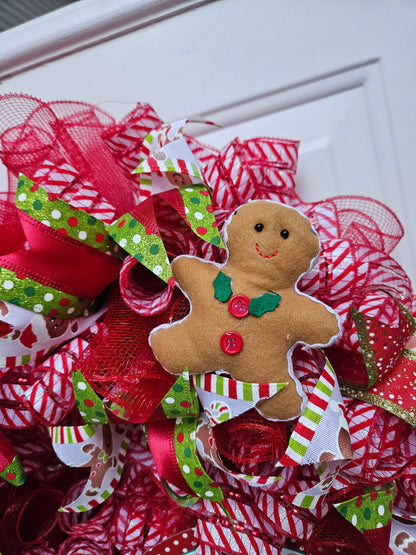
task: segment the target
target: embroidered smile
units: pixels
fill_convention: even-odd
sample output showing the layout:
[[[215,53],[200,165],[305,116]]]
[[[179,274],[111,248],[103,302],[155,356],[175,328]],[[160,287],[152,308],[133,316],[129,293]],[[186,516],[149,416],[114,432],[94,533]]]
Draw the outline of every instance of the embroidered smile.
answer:
[[[261,257],[266,258],[272,258],[278,254],[278,252],[277,250],[272,254],[267,255],[262,253],[259,248],[259,246],[256,242],[256,251]]]

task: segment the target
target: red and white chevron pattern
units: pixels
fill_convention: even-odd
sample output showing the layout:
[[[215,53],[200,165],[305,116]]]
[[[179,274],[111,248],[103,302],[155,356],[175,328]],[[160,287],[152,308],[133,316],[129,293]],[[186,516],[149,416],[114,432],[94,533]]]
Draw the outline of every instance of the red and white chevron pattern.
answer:
[[[258,505],[261,511],[268,517],[269,521],[273,522],[277,530],[281,530],[284,535],[301,540],[306,540],[312,533],[314,525],[313,521],[309,518],[307,513],[300,510],[294,511],[292,504],[286,503],[281,499],[277,499],[266,492],[260,492],[258,499]],[[304,483],[299,487],[304,490]]]
[[[355,458],[343,468],[339,473],[333,484],[335,488],[367,480],[372,483],[376,480],[385,482],[390,480],[403,465],[400,460],[401,446],[397,439],[401,434],[403,423],[399,418],[365,402],[346,399],[348,421],[352,447]],[[393,465],[390,461],[396,461]],[[383,464],[379,465],[382,459]]]
[[[316,294],[324,301],[331,301],[331,304],[345,300],[350,301],[353,295],[360,291],[367,284],[368,272],[368,265],[365,259],[360,261],[356,258],[355,254],[352,250],[349,242],[344,240],[331,240],[321,244],[321,254],[318,260],[310,271],[301,278],[298,285],[301,291],[311,295]]]
[[[256,524],[260,522],[254,516],[253,511],[247,506],[247,510],[242,503],[230,503],[227,499],[223,505],[227,510],[234,525],[234,530],[225,517],[223,510],[218,505],[213,508],[215,516],[211,522],[200,519],[197,525],[197,535],[201,546],[220,549],[232,554],[247,554],[280,553],[277,550],[283,541],[283,538],[279,543],[279,537],[270,528],[265,534]],[[262,523],[266,522],[262,519]],[[202,549],[202,553],[206,552]]]
[[[89,180],[83,180],[77,184],[77,188],[67,190],[62,196],[62,200],[66,200],[72,207],[81,209],[94,216],[106,224],[110,224],[113,220],[115,216],[115,209],[109,202],[103,199]]]
[[[236,530],[229,527],[224,527],[217,523],[212,523],[199,519],[197,526],[197,537],[199,541],[199,548],[198,552],[203,555],[225,553],[232,555],[279,555],[281,551],[280,547],[275,546],[266,540],[261,539],[251,534]]]
[[[360,246],[356,246],[356,256],[367,261],[370,269],[369,282],[375,287],[379,286],[381,288],[389,291],[400,300],[400,302],[410,309],[412,302],[413,295],[411,282],[406,273],[396,261],[387,255],[371,248]]]
[[[34,181],[40,186],[46,189],[49,193],[57,198],[73,183],[78,179],[79,175],[73,166],[68,163],[57,164],[46,159],[39,168],[38,168],[34,174]]]
[[[162,121],[152,107],[148,104],[139,104],[136,107],[134,111],[129,114],[126,119],[121,121],[116,132],[104,138],[105,141],[112,151],[117,159],[118,164],[130,174],[140,163],[141,149],[144,138],[149,134],[151,130],[163,124]]]
[[[283,189],[287,195],[290,190],[294,190],[294,174],[296,170],[298,143],[276,139],[254,139],[242,142],[236,139],[222,150],[214,164],[209,164],[204,168],[204,172],[213,191],[212,198],[215,206],[220,206],[224,212],[234,209],[250,199],[259,198],[268,198],[268,190],[270,197],[276,197],[276,190]],[[269,157],[267,161],[263,156],[266,151]]]
[[[25,405],[23,401],[25,393],[29,388],[29,385],[22,385],[5,383],[0,385],[0,426],[17,429],[22,429],[31,427],[34,423],[34,418]]]
[[[77,338],[70,342],[56,354],[52,356],[42,365],[36,371],[41,373],[39,380],[25,391],[24,395],[27,405],[36,418],[41,420],[46,425],[51,426],[58,425],[61,420],[68,412],[72,407],[75,401],[73,392],[71,374],[75,362],[88,345],[87,341]]]
[[[321,202],[314,205],[312,209],[308,212],[308,216],[311,220],[322,241],[325,242],[340,238],[338,221],[337,220],[337,214],[334,206],[328,201],[326,202]]]
[[[412,466],[405,471],[405,472],[396,482],[396,486],[394,502],[395,506],[395,514],[412,519],[414,518],[416,493],[416,467]],[[415,436],[413,435],[412,441],[415,442]],[[413,446],[412,456],[415,448]]]
[[[159,313],[168,306],[172,298],[173,291],[173,287],[167,284],[162,293],[156,293],[150,296],[149,292],[141,288],[139,283],[130,278],[132,268],[140,263],[133,257],[129,255],[124,261],[120,273],[120,292],[125,303],[131,310],[137,313],[148,316]]]
[[[185,134],[184,136],[188,144],[200,167],[203,169],[214,165],[220,151],[214,147],[205,144],[195,139],[195,138]]]
[[[123,504],[120,505],[115,514],[115,518],[113,520],[110,532],[114,546],[117,549],[122,553],[135,553],[142,547],[144,536],[145,523],[142,518],[139,517],[132,507]]]
[[[297,378],[301,381],[303,389],[308,397],[311,395],[321,374],[321,369],[314,357],[319,357],[319,353],[312,349],[305,351],[299,348],[298,348],[292,356],[294,373]]]
[[[355,307],[359,312],[365,315],[389,324],[393,326],[398,325],[400,313],[400,310],[395,301],[391,296],[381,290],[374,293],[369,293],[364,297],[359,305]],[[333,306],[340,318],[344,332],[341,338],[338,342],[339,346],[355,352],[361,352],[360,343],[354,322],[350,310],[351,304],[350,300]]]
[[[256,159],[261,160],[265,163],[273,167],[278,166],[294,173],[296,173],[298,158],[298,153],[299,141],[295,141],[282,139],[268,138],[257,138],[244,141],[245,158],[254,160]]]
[[[59,198],[69,204],[74,208],[81,209],[96,217],[105,223],[109,223],[114,219],[115,211],[114,207],[100,195],[96,187],[91,182],[84,178],[80,178],[78,173],[69,163],[63,163],[59,165],[49,161],[45,161],[39,169],[34,173],[34,181],[48,192],[52,197]]]

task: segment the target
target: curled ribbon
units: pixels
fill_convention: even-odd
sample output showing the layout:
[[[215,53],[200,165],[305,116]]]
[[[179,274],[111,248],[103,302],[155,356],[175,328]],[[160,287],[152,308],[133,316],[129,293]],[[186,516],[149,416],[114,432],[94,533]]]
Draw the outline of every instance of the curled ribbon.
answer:
[[[182,134],[185,121],[168,126],[162,126],[152,131],[145,139],[142,146],[142,159],[140,165],[133,171],[141,176],[141,185],[149,196],[135,207],[131,212],[120,217],[108,227],[108,233],[130,256],[121,270],[120,281],[121,292],[128,305],[135,311],[145,315],[157,314],[168,306],[172,298],[174,282],[169,259],[179,254],[190,254],[203,255],[206,251],[204,244],[209,246],[217,258],[222,256],[215,248],[224,248],[217,226],[209,190],[195,158]],[[134,269],[138,262],[142,265],[139,282],[132,277]]]

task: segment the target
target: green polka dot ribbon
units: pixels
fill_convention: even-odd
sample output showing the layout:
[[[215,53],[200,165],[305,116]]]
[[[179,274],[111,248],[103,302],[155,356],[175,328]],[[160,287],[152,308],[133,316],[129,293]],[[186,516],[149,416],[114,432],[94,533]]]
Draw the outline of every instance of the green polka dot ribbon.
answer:
[[[181,506],[184,507],[190,507],[194,505],[199,499],[199,497],[188,494],[182,496],[178,494],[173,490],[165,479],[161,477],[161,482],[166,491],[171,499]]]
[[[199,407],[199,401],[195,390],[191,385],[189,371],[185,369],[162,400],[161,405],[167,418],[176,418],[174,433],[174,439],[175,453],[180,471],[188,485],[197,496],[222,503],[223,498],[222,491],[218,486],[205,472],[197,455],[196,442],[196,429],[198,421]],[[188,507],[195,502],[193,496],[184,496],[174,500]],[[167,489],[168,494],[173,498],[169,490]]]
[[[69,204],[52,196],[25,176],[20,176],[16,194],[16,206],[21,210],[41,223],[89,246],[118,258],[125,255],[119,247],[107,234],[103,222],[81,210],[71,208]],[[101,304],[94,299],[87,299],[75,296],[41,283],[29,277],[23,277],[12,270],[5,268],[0,268],[0,298],[11,303],[37,313],[56,316],[63,318],[73,318],[90,315],[100,308]]]
[[[125,214],[109,226],[107,230],[113,240],[117,243],[127,252],[161,279],[173,286],[174,281],[169,260],[161,237],[153,233],[148,233],[145,226],[129,214]]]
[[[16,486],[22,485],[25,481],[25,473],[20,462],[20,461],[16,455],[13,459],[0,473],[0,477],[6,480],[12,484]]]
[[[197,416],[200,410],[199,405],[199,401],[195,389],[190,384],[190,378],[189,373],[186,369],[179,377],[172,387],[161,401],[161,405],[167,418],[176,418],[179,416]]]
[[[335,505],[336,508],[340,514],[361,532],[388,526],[391,520],[395,485],[394,483],[390,483],[379,486],[364,488],[362,494],[351,499]]]
[[[110,411],[118,418],[127,422],[130,420],[130,413],[123,407],[114,401],[108,400],[105,403],[105,407]]]
[[[86,422],[91,425],[102,424],[107,424],[109,421],[106,413],[104,404],[100,397],[95,392],[79,370],[72,372],[72,382],[76,404],[81,415]]]
[[[4,268],[0,268],[0,298],[3,300],[32,311],[38,313],[66,318],[70,317],[75,318],[81,316],[88,316],[100,308],[101,304],[95,299],[86,299],[66,293],[45,285],[26,277],[18,277],[14,271]]]
[[[197,185],[191,185],[178,188],[183,200],[186,216],[186,221],[190,226],[194,233],[206,241],[218,247],[225,248],[218,230],[211,202],[211,198],[207,187],[202,184]]]
[[[185,480],[189,486],[199,497],[222,503],[223,499],[223,493],[219,487],[206,473],[202,466],[196,451],[196,430],[198,417],[186,417],[176,419],[174,434],[174,442],[175,452],[179,467]]]
[[[163,399],[161,405],[167,418],[176,418],[174,433],[175,452],[180,470],[186,482],[198,497],[202,497],[214,501],[222,502],[223,496],[221,489],[216,484],[205,472],[198,457],[196,447],[196,429],[199,411],[199,401],[195,389],[191,386],[189,373],[187,368],[179,377]],[[183,506],[191,506],[197,501],[193,495],[178,496],[164,480],[165,488],[170,497]]]
[[[20,176],[18,183],[16,195],[16,206],[35,219],[51,228],[59,231],[66,235],[100,251],[118,258],[122,256],[117,244],[107,235],[105,228],[105,224],[95,217],[80,209],[73,208],[66,202],[54,196],[25,176]]]

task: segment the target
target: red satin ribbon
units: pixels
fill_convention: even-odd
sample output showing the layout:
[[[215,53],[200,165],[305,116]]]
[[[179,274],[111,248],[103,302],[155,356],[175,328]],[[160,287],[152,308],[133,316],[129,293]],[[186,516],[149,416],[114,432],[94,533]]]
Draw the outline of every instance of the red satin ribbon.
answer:
[[[161,418],[149,421],[146,426],[149,446],[159,476],[171,484],[175,485],[188,494],[195,495],[189,487],[182,475],[175,452],[174,441],[175,419],[171,419],[161,416]]]
[[[19,212],[21,223],[31,248],[0,256],[0,266],[13,271],[20,277],[28,277],[42,284],[75,296],[85,298],[94,298],[110,283],[118,277],[121,266],[121,261],[103,253],[39,222],[23,212]]]

